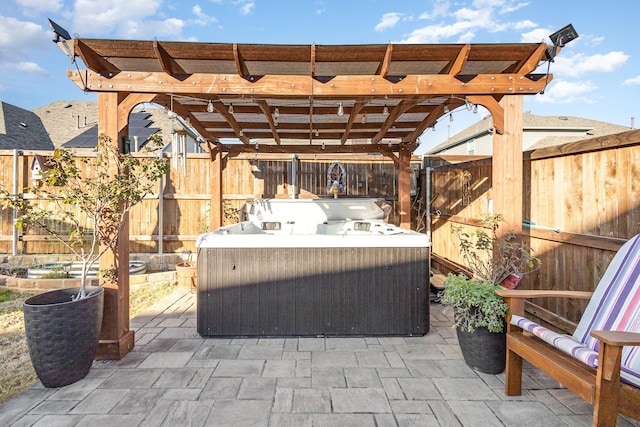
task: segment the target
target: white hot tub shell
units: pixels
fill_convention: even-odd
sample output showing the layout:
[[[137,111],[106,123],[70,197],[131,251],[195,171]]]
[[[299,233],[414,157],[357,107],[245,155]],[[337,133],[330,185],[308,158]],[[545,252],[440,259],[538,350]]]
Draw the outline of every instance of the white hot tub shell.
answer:
[[[201,336],[330,336],[353,335],[422,335],[429,330],[428,263],[430,244],[427,235],[385,223],[383,211],[375,199],[260,199],[255,202],[249,214],[249,220],[198,236],[198,275],[197,330]]]

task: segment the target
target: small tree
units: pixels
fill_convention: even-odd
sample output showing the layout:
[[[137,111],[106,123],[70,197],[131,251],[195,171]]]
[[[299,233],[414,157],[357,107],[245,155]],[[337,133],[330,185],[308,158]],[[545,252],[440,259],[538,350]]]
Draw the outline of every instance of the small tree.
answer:
[[[0,189],[0,205],[4,208],[15,208],[19,213],[16,226],[33,226],[51,235],[82,261],[81,284],[76,299],[86,298],[85,284],[89,268],[109,250],[116,252],[119,234],[125,217],[132,207],[142,201],[144,197],[152,191],[158,181],[169,169],[168,162],[159,156],[134,157],[130,154],[121,154],[108,136],[101,134],[98,139],[97,156],[78,159],[74,157],[72,151],[65,149],[56,149],[52,157],[47,160],[41,185],[35,185],[25,191],[34,194],[33,198],[24,198],[22,194],[12,194]],[[162,147],[162,138],[157,134],[152,137],[143,151],[149,153]],[[53,217],[71,226],[71,233],[60,233],[48,220]],[[42,207],[40,200],[49,200],[54,208]],[[89,176],[83,176],[80,162],[90,171]]]
[[[489,282],[494,285],[499,285],[510,273],[520,277],[539,268],[541,263],[539,259],[532,255],[532,248],[517,241],[515,233],[511,230],[501,237],[497,237],[497,230],[500,224],[504,219],[501,214],[495,215],[486,215],[482,217],[483,228],[479,228],[471,233],[464,232],[461,226],[452,226],[452,232],[456,237],[459,243],[459,250],[464,263],[473,274],[476,280]]]

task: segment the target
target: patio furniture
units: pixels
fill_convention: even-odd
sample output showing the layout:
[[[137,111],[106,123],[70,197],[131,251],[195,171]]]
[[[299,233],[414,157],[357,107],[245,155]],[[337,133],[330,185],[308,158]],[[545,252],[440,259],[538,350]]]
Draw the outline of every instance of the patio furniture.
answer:
[[[523,359],[540,369],[594,406],[593,426],[614,426],[618,412],[636,419],[640,419],[640,234],[627,241],[614,257],[594,292],[535,290],[513,290],[497,291],[509,305],[508,319],[505,394],[510,396],[521,395]],[[558,334],[524,317],[524,299],[539,297],[591,298],[573,336]]]

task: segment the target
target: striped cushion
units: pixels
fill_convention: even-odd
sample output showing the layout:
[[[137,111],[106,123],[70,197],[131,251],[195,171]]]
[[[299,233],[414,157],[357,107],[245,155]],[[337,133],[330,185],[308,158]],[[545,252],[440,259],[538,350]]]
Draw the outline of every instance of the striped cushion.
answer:
[[[583,343],[596,352],[599,348],[599,341],[589,335],[591,331],[604,330],[636,332],[640,332],[640,235],[637,235],[624,244],[612,260],[596,289],[589,303],[573,336],[575,340]],[[622,357],[622,368],[621,377],[626,381],[640,387],[640,347],[624,347]]]
[[[523,329],[533,334],[548,343],[588,365],[592,367],[596,368],[598,363],[598,352],[577,341],[570,336],[559,334],[521,316],[513,315],[511,319],[510,323]]]

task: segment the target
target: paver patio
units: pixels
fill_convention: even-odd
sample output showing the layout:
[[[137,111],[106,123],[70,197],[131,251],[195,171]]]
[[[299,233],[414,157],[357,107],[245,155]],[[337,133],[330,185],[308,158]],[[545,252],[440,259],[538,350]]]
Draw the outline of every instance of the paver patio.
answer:
[[[125,426],[379,426],[591,426],[592,407],[535,369],[525,369],[523,396],[508,397],[503,394],[504,376],[477,373],[464,364],[451,323],[451,314],[436,303],[431,305],[431,331],[423,337],[279,338],[203,339],[196,332],[195,294],[181,291],[171,295],[131,321],[131,327],[136,330],[136,347],[123,360],[96,362],[86,379],[60,389],[45,389],[39,382],[0,406],[0,426],[91,426],[102,425]],[[618,417],[618,426],[640,426],[638,422]]]

